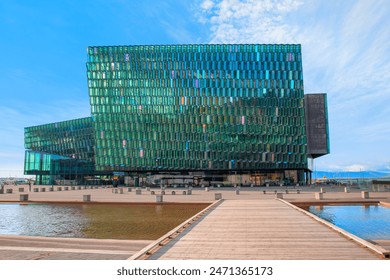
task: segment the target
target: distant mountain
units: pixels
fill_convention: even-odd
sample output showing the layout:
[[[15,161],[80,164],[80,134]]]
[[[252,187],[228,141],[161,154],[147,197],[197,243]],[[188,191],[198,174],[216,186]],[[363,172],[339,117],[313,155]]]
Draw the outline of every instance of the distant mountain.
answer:
[[[390,177],[390,171],[313,171],[312,176],[313,179],[324,178],[324,177],[328,179],[345,179],[350,178],[352,179],[356,178],[374,179],[379,178]]]

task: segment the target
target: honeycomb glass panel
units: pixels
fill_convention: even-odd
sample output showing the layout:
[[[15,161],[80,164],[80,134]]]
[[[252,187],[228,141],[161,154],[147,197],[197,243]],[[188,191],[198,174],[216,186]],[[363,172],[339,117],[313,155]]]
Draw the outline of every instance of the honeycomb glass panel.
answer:
[[[96,149],[96,157],[101,158],[96,164],[96,169],[102,171],[114,171],[118,164],[128,171],[187,170],[239,170],[280,169],[285,163],[281,154],[286,150],[294,161],[290,162],[289,168],[306,168],[306,148],[295,149],[287,148],[293,145],[306,146],[306,137],[301,132],[304,125],[303,100],[304,95],[302,78],[301,51],[300,45],[192,45],[167,46],[124,46],[104,48],[96,47],[88,47],[87,73],[92,116],[96,120],[93,124],[96,138],[108,142],[107,151]]]

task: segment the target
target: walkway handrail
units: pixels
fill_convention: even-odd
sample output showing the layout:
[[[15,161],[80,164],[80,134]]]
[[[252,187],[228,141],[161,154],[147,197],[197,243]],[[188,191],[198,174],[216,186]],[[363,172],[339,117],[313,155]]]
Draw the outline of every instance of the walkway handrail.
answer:
[[[131,256],[128,260],[137,260],[146,259],[150,255],[156,251],[161,247],[165,245],[171,240],[179,235],[186,228],[197,220],[213,208],[222,203],[223,199],[219,199],[204,209],[185,221],[152,243],[145,247],[135,254]]]

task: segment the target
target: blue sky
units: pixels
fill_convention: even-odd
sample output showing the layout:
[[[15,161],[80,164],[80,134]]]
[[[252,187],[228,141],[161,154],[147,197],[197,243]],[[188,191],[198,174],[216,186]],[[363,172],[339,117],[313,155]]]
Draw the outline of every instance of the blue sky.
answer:
[[[343,0],[267,0],[242,1],[238,0],[169,0],[165,1],[149,0],[92,0],[60,0],[56,1],[36,0],[1,0],[0,5],[0,176],[21,176],[23,172],[24,149],[23,142],[24,127],[88,116],[90,115],[86,75],[86,47],[96,45],[223,43],[302,43],[305,93],[327,92],[328,96],[331,154],[315,160],[316,170],[354,171],[367,170],[390,170],[390,6],[388,0]]]

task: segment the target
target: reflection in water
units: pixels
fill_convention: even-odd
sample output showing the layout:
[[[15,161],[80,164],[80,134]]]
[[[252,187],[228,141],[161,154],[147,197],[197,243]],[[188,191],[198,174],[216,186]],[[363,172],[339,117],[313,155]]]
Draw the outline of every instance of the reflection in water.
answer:
[[[162,206],[160,205],[156,205],[155,208],[156,214],[161,214],[162,212]]]
[[[84,214],[89,218],[90,222],[83,232],[89,237],[96,238],[110,238],[127,239],[157,239],[206,207],[209,204],[167,204],[163,205],[99,205],[99,207],[88,207]],[[105,230],[101,231],[103,227]]]
[[[2,218],[0,220],[0,233],[3,234],[22,235],[39,236],[76,237],[83,237],[82,230],[87,225],[87,219],[82,214],[82,206],[74,205],[61,205],[39,204],[0,204],[0,209]]]
[[[309,211],[314,214],[357,236],[367,240],[390,240],[390,209],[377,205],[342,205],[337,206],[331,205],[333,206],[324,206],[322,210],[318,210],[315,206],[310,206]]]
[[[60,204],[0,204],[0,211],[1,215],[0,224],[0,234],[58,237],[77,237],[100,238],[127,239],[156,239],[169,231],[187,219],[205,208],[208,204],[142,205],[96,205],[92,204],[88,205]]]
[[[333,213],[328,211],[324,211],[324,206],[310,206],[308,211],[319,217],[329,222],[334,224],[335,217]]]

